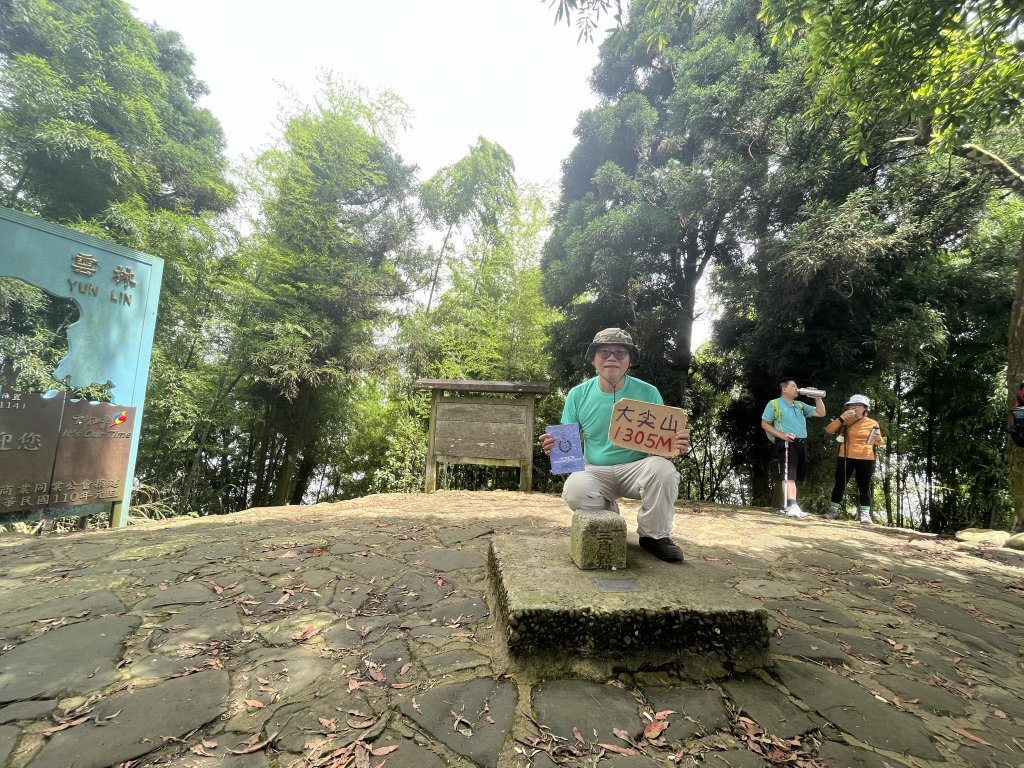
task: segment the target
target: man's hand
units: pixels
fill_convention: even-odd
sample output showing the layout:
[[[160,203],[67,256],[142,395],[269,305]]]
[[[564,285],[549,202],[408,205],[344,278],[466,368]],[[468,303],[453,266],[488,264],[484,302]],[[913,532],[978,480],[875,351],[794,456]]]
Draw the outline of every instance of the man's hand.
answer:
[[[674,444],[678,450],[678,456],[684,456],[690,449],[690,429],[681,429],[675,433]]]
[[[541,434],[538,438],[543,451],[546,455],[550,456],[553,448],[556,442],[555,438],[546,432]]]
[[[796,437],[794,433],[781,433],[780,439],[786,442],[790,442],[794,441]]]

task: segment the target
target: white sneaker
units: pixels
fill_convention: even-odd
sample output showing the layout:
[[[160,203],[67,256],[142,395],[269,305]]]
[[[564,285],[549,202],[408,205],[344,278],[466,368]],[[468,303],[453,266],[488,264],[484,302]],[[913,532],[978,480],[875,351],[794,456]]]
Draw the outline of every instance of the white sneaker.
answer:
[[[873,525],[874,522],[869,511],[861,511],[859,519],[861,524],[868,525]]]
[[[785,516],[798,519],[802,519],[810,516],[800,508],[798,504],[791,504],[784,511]]]

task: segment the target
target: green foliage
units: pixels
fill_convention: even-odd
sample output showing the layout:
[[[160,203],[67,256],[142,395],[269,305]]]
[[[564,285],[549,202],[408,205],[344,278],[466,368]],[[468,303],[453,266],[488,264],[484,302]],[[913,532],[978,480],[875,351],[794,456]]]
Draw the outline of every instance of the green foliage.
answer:
[[[118,203],[138,199],[146,209],[163,209],[194,213],[225,210],[234,203],[235,193],[224,177],[223,136],[218,121],[194,104],[206,89],[192,74],[193,60],[176,33],[147,29],[132,17],[124,0],[67,0],[56,4],[43,0],[6,0],[0,8],[0,202],[62,222],[98,218]]]
[[[577,130],[580,140],[564,168],[562,197],[542,263],[546,298],[566,315],[555,333],[559,376],[571,382],[587,372],[581,353],[597,328],[615,325],[628,327],[644,351],[637,374],[657,385],[670,405],[683,403],[690,369],[692,329],[698,285],[711,263],[739,259],[743,227],[752,207],[751,189],[766,183],[770,154],[763,127],[776,106],[764,98],[765,84],[778,66],[776,55],[762,39],[750,1],[738,0],[708,7],[694,19],[675,17],[669,46],[652,51],[645,40],[652,20],[636,15],[602,45],[602,58],[592,80],[602,97],[601,105],[581,116]]]
[[[769,24],[778,24],[772,41],[791,40],[804,29],[812,52],[808,73],[817,87],[814,115],[819,122],[831,121],[836,110],[841,110],[848,120],[845,147],[866,164],[881,143],[894,137],[885,121],[891,118],[909,128],[935,151],[946,152],[997,126],[1019,123],[1024,101],[1024,60],[1021,43],[1024,28],[1024,11],[1019,4],[1000,0],[904,0],[882,4],[867,0],[765,0],[760,16]]]

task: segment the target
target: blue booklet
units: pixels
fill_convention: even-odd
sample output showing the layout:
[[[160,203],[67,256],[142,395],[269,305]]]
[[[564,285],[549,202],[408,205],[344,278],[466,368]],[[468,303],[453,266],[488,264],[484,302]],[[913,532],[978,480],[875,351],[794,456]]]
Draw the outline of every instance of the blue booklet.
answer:
[[[556,439],[556,443],[550,454],[551,470],[553,474],[567,474],[585,469],[581,436],[578,423],[572,423],[546,426],[545,432]]]

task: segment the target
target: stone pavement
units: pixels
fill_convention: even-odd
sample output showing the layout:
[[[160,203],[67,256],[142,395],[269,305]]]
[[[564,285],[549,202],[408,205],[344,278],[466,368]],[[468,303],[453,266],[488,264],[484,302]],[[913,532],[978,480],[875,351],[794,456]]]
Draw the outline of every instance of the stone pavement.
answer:
[[[89,768],[160,765],[176,768],[275,768],[492,766],[510,768],[675,766],[1024,766],[1024,567],[983,558],[957,542],[841,522],[795,521],[756,509],[681,508],[674,535],[686,551],[687,563],[659,567],[705,571],[710,580],[760,602],[770,613],[774,667],[745,677],[692,682],[666,672],[620,673],[581,680],[513,667],[489,613],[485,561],[491,538],[564,536],[567,558],[570,517],[558,498],[536,494],[444,492],[427,495],[382,495],[339,504],[254,510],[227,517],[172,521],[110,531],[0,539],[0,764],[12,768]],[[651,557],[635,546],[635,507],[626,505],[631,559]]]

